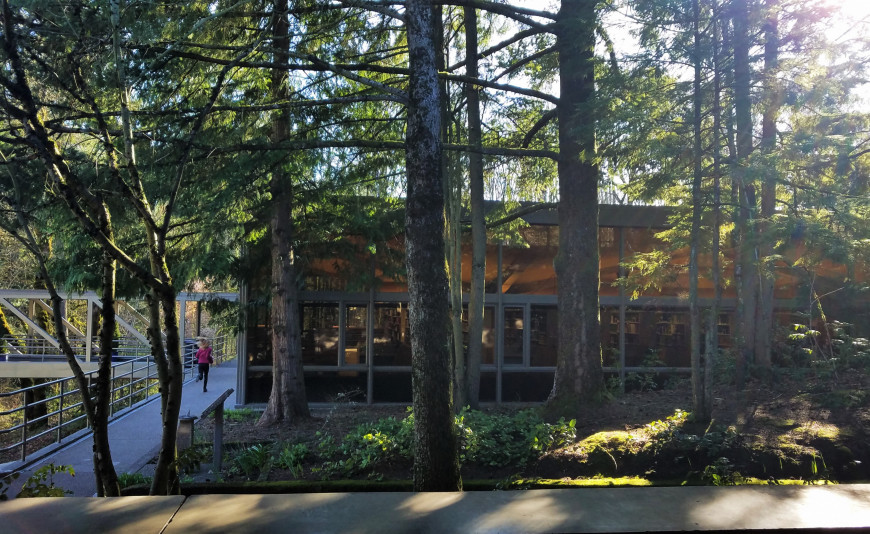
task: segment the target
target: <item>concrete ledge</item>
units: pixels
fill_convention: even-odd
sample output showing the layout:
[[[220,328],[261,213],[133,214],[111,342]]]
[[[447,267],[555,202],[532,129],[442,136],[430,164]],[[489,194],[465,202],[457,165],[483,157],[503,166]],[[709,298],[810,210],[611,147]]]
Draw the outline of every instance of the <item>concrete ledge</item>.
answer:
[[[436,493],[339,493],[271,495],[209,495],[185,497],[157,497],[20,499],[0,504],[3,531],[15,532],[90,533],[94,532],[213,533],[379,533],[461,532],[478,533],[628,532],[775,530],[824,531],[870,530],[870,485],[834,485],[830,486],[777,486],[565,489],[492,492]]]
[[[705,531],[787,529],[849,529],[870,527],[870,485],[854,486],[835,486],[616,488],[600,488],[458,493],[370,493],[275,495],[191,496],[168,527],[166,533],[199,532],[237,532],[241,533],[316,532],[408,533],[431,532],[508,533]]]
[[[103,498],[38,498],[16,499],[0,504],[0,531],[11,533],[50,533],[54,534],[117,533],[160,533],[186,499],[182,495],[168,497],[129,497],[109,499]]]

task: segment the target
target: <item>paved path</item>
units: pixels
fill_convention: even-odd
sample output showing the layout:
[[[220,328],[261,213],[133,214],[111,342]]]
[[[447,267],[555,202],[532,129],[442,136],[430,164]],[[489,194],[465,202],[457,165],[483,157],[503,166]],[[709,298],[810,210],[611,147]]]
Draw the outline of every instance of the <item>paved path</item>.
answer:
[[[112,458],[117,474],[138,472],[152,458],[158,453],[162,431],[159,396],[155,396],[152,400],[109,424],[109,435]],[[92,454],[92,436],[88,435],[63,448],[23,471],[15,485],[7,493],[15,496],[21,484],[38,468],[49,463],[57,465],[72,465],[75,472],[74,478],[64,474],[55,477],[55,483],[66,490],[72,491],[75,497],[89,497],[96,494]],[[208,393],[202,392],[202,382],[190,381],[183,386],[181,415],[198,415],[228,389],[237,389],[236,359],[212,367],[209,374]],[[235,403],[235,393],[225,401],[225,407],[232,408]]]
[[[836,485],[828,486],[775,486],[565,489],[452,493],[336,493],[269,495],[216,495],[156,497],[20,499],[0,504],[4,532],[76,533],[253,533],[370,533],[374,534],[467,533],[636,532],[790,530],[837,532],[866,531],[870,526],[870,485]]]

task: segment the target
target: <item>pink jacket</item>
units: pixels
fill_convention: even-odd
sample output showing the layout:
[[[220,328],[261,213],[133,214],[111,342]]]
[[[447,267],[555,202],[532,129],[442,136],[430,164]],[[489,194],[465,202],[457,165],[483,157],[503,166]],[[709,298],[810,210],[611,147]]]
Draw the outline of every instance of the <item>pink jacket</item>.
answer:
[[[197,363],[202,364],[209,363],[213,363],[212,352],[212,346],[201,348],[197,350],[196,357]]]

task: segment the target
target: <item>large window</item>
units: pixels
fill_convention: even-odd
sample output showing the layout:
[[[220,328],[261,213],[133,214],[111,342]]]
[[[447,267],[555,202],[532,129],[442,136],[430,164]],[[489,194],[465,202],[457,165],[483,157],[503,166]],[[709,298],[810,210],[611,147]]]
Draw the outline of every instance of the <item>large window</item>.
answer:
[[[503,247],[502,276],[502,291],[506,294],[555,295],[557,290],[556,274],[554,268],[554,263],[557,251],[557,247],[539,246],[532,246],[528,248]]]
[[[524,308],[520,307],[504,307],[504,364],[511,365],[523,365],[523,360],[524,315]]]
[[[530,363],[531,367],[555,366],[558,348],[558,309],[554,306],[539,306],[531,305],[531,336]]]
[[[346,365],[366,364],[367,329],[367,306],[361,305],[346,306],[345,333],[345,346],[344,361]]]
[[[329,365],[336,366],[338,362],[339,334],[339,306],[335,304],[303,304],[302,309],[302,327],[301,338],[303,365]]]
[[[494,364],[495,344],[494,309],[490,306],[485,306],[484,309],[482,336],[482,355],[481,353],[482,364]],[[463,331],[463,339],[466,350],[469,344],[469,323],[468,306],[464,304],[463,309],[462,323]]]
[[[373,341],[374,349],[374,357],[373,362],[375,366],[411,366],[411,356],[410,335],[406,304],[400,303],[394,303],[388,304],[380,303],[375,305]]]

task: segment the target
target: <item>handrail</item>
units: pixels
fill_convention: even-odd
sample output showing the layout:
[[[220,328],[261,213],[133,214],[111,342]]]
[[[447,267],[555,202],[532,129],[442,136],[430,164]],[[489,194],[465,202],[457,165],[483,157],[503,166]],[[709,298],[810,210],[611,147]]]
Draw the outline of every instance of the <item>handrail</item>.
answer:
[[[54,444],[60,444],[63,439],[87,427],[84,405],[74,377],[70,376],[0,394],[0,400],[19,397],[20,401],[16,407],[0,411],[0,464],[12,461],[24,462],[37,451]],[[135,355],[148,348],[135,345],[119,345],[116,354],[125,360],[112,364],[111,385],[110,420],[115,419],[122,410],[130,409],[144,402],[159,393],[159,383],[156,366],[150,354]],[[219,336],[212,342],[215,365],[235,357],[235,336]],[[183,382],[192,381],[196,368],[194,358],[196,347],[195,343],[184,343],[182,347]],[[98,371],[85,372],[89,382],[96,378]],[[40,390],[45,393],[35,402],[29,399],[39,396]],[[45,413],[33,414],[34,409]],[[130,357],[124,357],[122,353],[129,353]],[[39,357],[50,355],[35,355]]]

